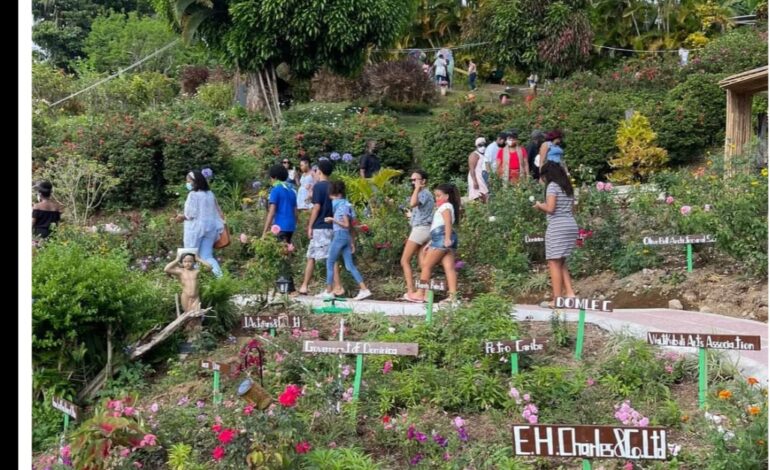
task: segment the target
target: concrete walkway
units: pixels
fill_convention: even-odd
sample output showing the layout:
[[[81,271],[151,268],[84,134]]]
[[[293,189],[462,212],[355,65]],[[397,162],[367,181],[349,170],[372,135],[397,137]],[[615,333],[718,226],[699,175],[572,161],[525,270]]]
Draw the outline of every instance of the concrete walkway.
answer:
[[[677,333],[726,334],[756,335],[761,337],[761,351],[721,350],[735,362],[743,375],[756,377],[768,385],[768,325],[764,323],[738,318],[706,313],[666,309],[617,309],[610,313],[586,311],[586,322],[611,332],[623,332],[645,340],[648,331]],[[425,304],[416,304],[405,302],[379,301],[351,301],[345,303],[356,313],[382,313],[388,316],[425,316]],[[551,310],[532,305],[524,305],[516,304],[511,314],[519,320],[549,321]],[[309,296],[298,296],[293,299],[310,306],[321,306],[324,302]],[[578,310],[565,310],[567,321],[578,322]],[[669,348],[684,353],[697,353],[697,348]],[[436,304],[435,309],[441,308]]]

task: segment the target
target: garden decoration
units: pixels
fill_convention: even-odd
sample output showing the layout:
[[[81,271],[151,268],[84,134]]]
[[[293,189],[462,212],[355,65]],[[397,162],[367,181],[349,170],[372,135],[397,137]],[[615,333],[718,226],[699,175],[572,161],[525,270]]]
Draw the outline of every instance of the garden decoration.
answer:
[[[415,286],[419,289],[427,289],[426,300],[426,323],[431,325],[432,321],[432,315],[434,296],[434,290],[444,291],[446,288],[444,281],[438,281],[431,279],[429,283],[421,283],[418,278],[415,282]]]
[[[707,387],[707,372],[706,349],[726,349],[746,351],[761,350],[761,337],[749,335],[723,335],[696,333],[682,333],[648,332],[647,337],[648,344],[659,346],[678,347],[698,347],[699,355],[699,407],[704,408],[706,403]]]
[[[636,460],[667,460],[667,429],[660,427],[644,427],[593,425],[564,425],[516,424],[512,426],[513,440],[513,456],[534,456],[567,458],[572,457],[582,457],[582,469],[591,470],[590,458],[606,458]]]
[[[209,360],[202,360],[200,366],[204,369],[210,369],[214,371],[213,382],[214,403],[218,404],[222,403],[222,395],[220,392],[220,372],[227,374],[231,371],[231,364],[223,364]]]
[[[646,246],[667,245],[673,245],[686,244],[687,268],[687,272],[692,272],[692,245],[698,243],[716,243],[716,238],[712,235],[710,235],[688,235],[666,236],[649,236],[643,238],[643,244]]]
[[[613,312],[610,300],[588,299],[582,299],[575,297],[557,297],[555,302],[556,308],[575,309],[579,309],[579,315],[575,354],[575,359],[581,359],[583,346],[585,322],[585,310],[590,310],[608,312]]]
[[[275,336],[276,329],[285,328],[302,328],[302,316],[281,314],[276,316],[271,315],[255,316],[244,316],[242,326],[243,329],[250,329],[269,330],[271,336]]]
[[[493,340],[485,341],[482,345],[485,354],[511,354],[511,371],[512,375],[518,374],[518,353],[525,353],[543,351],[545,346],[550,340],[544,337],[526,339],[519,339],[512,337],[510,341],[502,340]]]
[[[331,305],[320,307],[315,307],[311,310],[317,314],[338,314],[351,313],[353,312],[352,308],[344,305],[342,306],[337,306],[335,302],[346,302],[348,299],[340,297],[336,297],[331,299],[324,299],[323,302],[326,303],[330,303]]]
[[[69,422],[69,418],[71,417],[76,420],[78,416],[78,407],[71,402],[65,399],[59,397],[53,396],[52,399],[52,407],[62,412],[64,416],[64,431],[68,430]]]
[[[272,399],[268,393],[259,385],[249,378],[246,378],[240,385],[238,389],[238,395],[244,398],[248,402],[257,406],[258,409],[263,410],[269,406]]]
[[[360,388],[363,365],[363,355],[397,355],[418,356],[418,347],[417,343],[390,343],[368,342],[344,341],[320,341],[304,340],[302,352],[307,353],[338,354],[357,354],[356,363],[353,398],[358,399]]]

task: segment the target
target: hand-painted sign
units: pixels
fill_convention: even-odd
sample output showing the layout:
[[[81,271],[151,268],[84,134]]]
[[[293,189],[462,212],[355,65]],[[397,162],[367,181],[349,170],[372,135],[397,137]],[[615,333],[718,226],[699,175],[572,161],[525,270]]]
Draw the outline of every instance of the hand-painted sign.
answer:
[[[485,354],[500,354],[525,353],[543,351],[545,346],[550,340],[544,336],[539,338],[532,338],[513,340],[485,341],[482,345]]]
[[[242,326],[245,329],[297,328],[301,328],[302,322],[302,317],[295,315],[280,315],[276,316],[268,315],[266,316],[244,316]]]
[[[590,299],[582,299],[575,297],[556,297],[556,308],[576,309],[589,310],[608,312],[612,312],[613,310],[611,306],[611,300]]]
[[[230,373],[232,367],[230,363],[220,363],[208,360],[203,360],[200,364],[202,369],[209,369],[215,371],[220,371],[221,373],[226,375]]]
[[[715,236],[706,234],[708,235],[685,235],[663,236],[648,236],[643,238],[643,245],[679,245],[690,244],[713,243],[717,241]]]
[[[642,427],[571,425],[518,425],[513,425],[513,455],[518,456],[535,456],[574,457],[587,459],[604,458],[613,458],[633,460],[665,460],[667,451],[666,429],[658,427]]]
[[[303,352],[308,353],[349,354],[390,355],[398,355],[417,356],[418,352],[418,343],[389,343],[367,342],[341,341],[315,341],[307,340],[303,342]]]
[[[68,415],[74,419],[77,419],[78,415],[78,407],[74,404],[65,399],[58,397],[53,396],[52,399],[52,406],[56,409]]]
[[[755,350],[761,350],[761,336],[737,335],[723,335],[696,333],[677,333],[655,332],[647,332],[647,342],[652,345],[661,346],[684,347],[692,347],[712,349],[729,349],[750,351]]]
[[[415,284],[418,289],[425,289],[437,291],[442,291],[446,290],[445,282],[440,280],[435,280],[431,279],[430,283],[423,283],[418,280]]]
[[[524,235],[524,243],[528,244],[535,243],[541,243],[545,242],[545,235]],[[583,232],[582,228],[576,240],[584,240],[588,238],[592,232]]]

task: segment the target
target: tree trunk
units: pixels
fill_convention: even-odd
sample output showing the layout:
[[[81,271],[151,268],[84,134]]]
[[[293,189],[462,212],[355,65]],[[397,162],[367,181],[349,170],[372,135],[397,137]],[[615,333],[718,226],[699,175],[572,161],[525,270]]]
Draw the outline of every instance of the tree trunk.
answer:
[[[241,86],[245,86],[245,96],[242,103],[248,112],[263,112],[271,121],[274,126],[279,126],[281,122],[281,113],[279,107],[277,84],[276,79],[270,80],[271,70],[274,78],[275,74],[274,67],[271,65],[260,71],[256,72],[242,72],[236,75],[236,89]]]

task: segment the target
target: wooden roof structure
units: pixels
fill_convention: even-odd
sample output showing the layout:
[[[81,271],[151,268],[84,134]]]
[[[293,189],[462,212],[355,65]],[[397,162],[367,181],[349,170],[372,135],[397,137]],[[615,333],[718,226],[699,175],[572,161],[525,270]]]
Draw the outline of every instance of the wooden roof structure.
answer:
[[[743,154],[744,148],[751,138],[751,122],[752,98],[755,93],[768,90],[768,65],[727,77],[719,82],[719,86],[727,91],[727,107],[725,141],[725,167],[726,173],[730,173],[730,161],[731,157]]]

